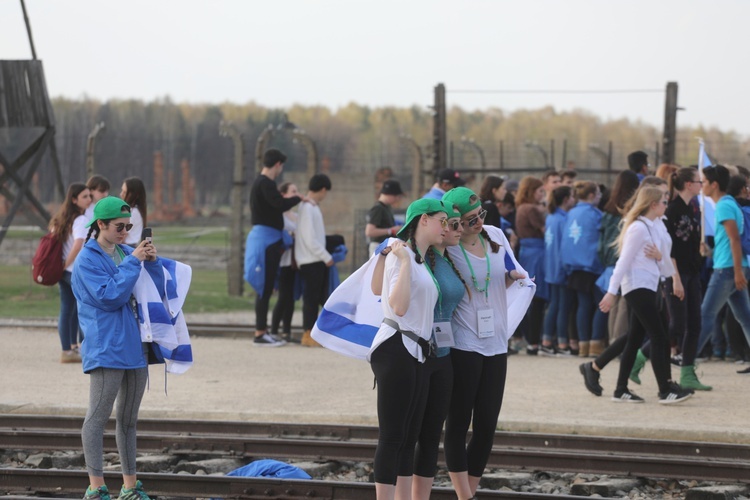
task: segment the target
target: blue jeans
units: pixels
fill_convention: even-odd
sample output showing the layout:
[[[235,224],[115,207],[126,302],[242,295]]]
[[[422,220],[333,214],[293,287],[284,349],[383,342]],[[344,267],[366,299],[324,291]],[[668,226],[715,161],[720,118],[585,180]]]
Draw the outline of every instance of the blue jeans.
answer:
[[[78,344],[78,334],[79,328],[77,308],[77,302],[73,293],[71,285],[71,272],[65,271],[59,283],[60,296],[61,302],[58,324],[58,329],[62,350],[67,351],[71,350],[71,344]]]
[[[544,320],[543,340],[546,342],[552,342],[556,337],[558,345],[567,345],[568,341],[568,316],[572,301],[572,291],[565,285],[549,284],[549,290],[550,300]]]
[[[697,352],[701,352],[709,340],[715,325],[715,320],[721,308],[728,303],[735,317],[741,326],[746,339],[750,342],[750,296],[746,290],[737,290],[735,285],[733,268],[714,269],[701,306],[701,331],[699,339]],[[743,272],[746,279],[750,278],[750,268],[744,267]]]

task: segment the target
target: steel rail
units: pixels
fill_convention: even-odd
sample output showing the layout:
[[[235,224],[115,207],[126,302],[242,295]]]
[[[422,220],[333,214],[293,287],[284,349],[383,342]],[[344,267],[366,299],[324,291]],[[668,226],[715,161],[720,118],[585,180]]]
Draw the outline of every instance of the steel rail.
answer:
[[[747,459],[748,446],[716,444],[695,448],[668,441],[648,441],[617,438],[599,438],[572,436],[499,433],[487,465],[492,468],[567,471],[634,476],[698,479],[717,481],[743,481],[750,476],[750,463]],[[312,437],[263,437],[233,433],[203,434],[158,433],[140,430],[138,439],[140,451],[163,452],[167,450],[176,455],[231,456],[249,459],[262,457],[368,461],[374,456],[376,442],[371,440]],[[67,450],[80,448],[80,433],[76,430],[12,429],[0,428],[0,449],[60,449]],[[105,449],[116,450],[114,438],[109,432],[105,437]],[[305,426],[308,432],[316,426]],[[340,431],[333,436],[344,435]]]
[[[144,483],[150,495],[197,497],[220,497],[226,499],[265,499],[274,498],[297,499],[347,499],[351,500],[370,499],[375,497],[374,483],[304,480],[284,480],[280,479],[215,476],[195,476],[179,474],[139,473],[139,477]],[[13,493],[58,494],[80,493],[82,486],[87,484],[88,478],[84,471],[20,469],[16,468],[0,468],[0,490]],[[581,499],[577,496],[561,495],[547,495],[506,491],[483,490],[477,493],[479,498],[521,499],[542,498],[551,498],[568,500]],[[437,487],[432,489],[431,500],[455,500],[455,492],[450,488]],[[112,486],[121,483],[121,475],[105,471],[105,478]]]

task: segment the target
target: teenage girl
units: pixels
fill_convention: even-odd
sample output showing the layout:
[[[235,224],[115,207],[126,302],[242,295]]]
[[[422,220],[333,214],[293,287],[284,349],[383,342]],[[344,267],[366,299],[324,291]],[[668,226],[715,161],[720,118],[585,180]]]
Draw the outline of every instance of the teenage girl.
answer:
[[[90,190],[82,183],[74,183],[69,186],[66,195],[65,201],[51,220],[49,226],[50,231],[54,233],[63,246],[64,272],[59,284],[61,303],[58,325],[58,330],[62,348],[61,363],[77,363],[81,361],[78,351],[78,334],[79,330],[76,300],[71,287],[71,276],[74,262],[82,247],[86,234],[86,225],[88,221],[84,214],[92,201]]]
[[[278,298],[272,313],[272,318],[270,335],[285,341],[297,343],[300,341],[291,337],[291,323],[295,305],[295,283],[298,273],[296,262],[293,260],[294,246],[292,241],[292,246],[283,252],[280,262],[279,275]],[[284,229],[293,239],[297,226],[297,213],[292,208],[283,213]],[[278,189],[284,198],[300,197],[297,186],[289,182],[285,182]],[[279,325],[282,325],[282,336],[278,337]]]
[[[421,366],[430,354],[429,343],[432,333],[434,307],[441,295],[439,284],[424,258],[431,246],[442,244],[448,224],[447,212],[441,200],[421,199],[412,203],[407,209],[406,222],[397,235],[404,243],[398,242],[392,245],[393,250],[386,256],[381,297],[384,320],[376,334],[367,356],[377,383],[377,403],[379,435],[374,462],[374,473],[377,498],[394,499],[395,495],[400,455],[421,388]]]
[[[441,297],[434,310],[434,322],[432,340],[437,346],[435,358],[428,358],[423,365],[424,386],[418,395],[415,411],[401,457],[397,487],[397,498],[429,500],[437,465],[439,446],[444,422],[448,411],[453,382],[453,370],[450,355],[450,347],[452,343],[451,321],[454,310],[467,292],[468,288],[445,248],[458,245],[463,228],[457,207],[446,203],[449,218],[445,237],[441,243],[432,247],[427,255],[427,261],[440,287]]]
[[[90,485],[83,500],[109,500],[110,495],[103,478],[103,438],[104,430],[116,399],[116,440],[122,468],[123,485],[119,499],[148,499],[141,483],[136,477],[136,426],[139,408],[148,378],[147,359],[148,344],[141,342],[133,291],[144,261],[147,267],[161,266],[152,243],[145,240],[134,249],[124,243],[130,226],[130,206],[117,197],[105,197],[95,207],[88,238],[74,266],[72,288],[77,300],[80,325],[86,336],[81,348],[83,371],[90,375],[90,396],[89,405],[82,429],[82,441]],[[152,269],[149,274],[163,273],[162,269]]]
[[[132,228],[128,233],[125,243],[132,246],[136,246],[140,241],[143,228],[147,226],[147,202],[145,186],[140,178],[136,177],[129,177],[123,181],[120,196],[131,208],[131,219]]]
[[[542,333],[545,304],[549,298],[549,290],[544,277],[545,231],[545,223],[546,213],[542,203],[545,195],[543,184],[541,180],[535,177],[528,176],[521,179],[515,200],[516,206],[516,232],[520,242],[519,262],[535,279],[537,286],[535,296],[524,320],[526,339],[528,344],[527,354],[536,355],[539,351],[539,346]]]
[[[661,276],[673,276],[674,270],[670,256],[672,242],[666,232],[655,226],[664,214],[668,203],[668,194],[657,187],[647,186],[640,189],[632,206],[623,219],[623,229],[616,243],[619,257],[610,281],[608,291],[599,304],[600,309],[605,313],[609,311],[620,287],[630,312],[630,323],[626,345],[622,355],[617,384],[613,398],[614,402],[642,403],[643,399],[628,390],[627,383],[638,349],[642,344],[646,334],[650,336],[653,368],[659,388],[659,403],[666,404],[682,402],[693,394],[670,380],[669,342],[657,306],[657,293]]]
[[[601,197],[600,189],[596,183],[589,181],[577,181],[574,186],[574,192],[578,202],[569,212],[565,224],[561,249],[563,266],[568,275],[568,287],[575,292],[578,303],[576,314],[576,320],[579,336],[579,355],[587,358],[589,354],[589,341],[603,339],[606,328],[607,316],[596,309],[596,304],[602,293],[596,290],[595,282],[604,269],[597,254],[600,224],[602,213],[597,207]]]
[[[568,343],[568,314],[572,299],[572,295],[566,284],[567,276],[562,266],[561,255],[561,244],[563,237],[563,229],[568,211],[574,206],[576,202],[570,186],[559,186],[552,191],[548,199],[547,209],[549,213],[545,222],[544,278],[549,287],[549,293],[550,299],[544,319],[544,331],[542,345],[540,349],[540,354],[570,356],[572,353]],[[557,340],[557,347],[553,344]]]
[[[482,226],[487,212],[482,209],[479,197],[468,188],[461,187],[450,190],[442,198],[446,204],[458,206],[464,228],[459,245],[446,248],[460,275],[470,280],[469,293],[465,294],[454,313],[452,324],[455,345],[451,350],[451,358],[454,372],[453,387],[446,424],[444,445],[446,460],[453,486],[460,500],[465,500],[474,496],[491,451],[504,391],[507,367],[508,340],[513,332],[509,327],[506,288],[526,276],[524,272],[506,269],[506,252],[510,252],[508,242],[500,229],[492,226]],[[474,431],[467,446],[467,434],[470,423]]]

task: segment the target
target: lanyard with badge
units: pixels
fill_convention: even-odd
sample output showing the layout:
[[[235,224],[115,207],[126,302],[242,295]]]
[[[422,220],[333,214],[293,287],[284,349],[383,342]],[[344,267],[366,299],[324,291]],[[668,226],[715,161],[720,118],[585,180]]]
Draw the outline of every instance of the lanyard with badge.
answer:
[[[440,322],[433,324],[432,336],[437,347],[450,347],[454,346],[453,337],[450,322]],[[438,307],[438,315],[442,318],[442,291],[439,283],[435,277],[431,268],[424,258],[422,258],[418,250],[416,252],[422,259],[424,265],[431,277],[434,283],[438,293],[437,305]]]
[[[463,255],[471,273],[473,287],[478,293],[483,293],[485,297],[485,304],[489,306],[488,298],[488,294],[491,272],[491,265],[485,242],[480,233],[479,238],[485,253],[486,269],[485,285],[483,289],[479,287],[473,267],[462,243],[458,242],[463,254]],[[486,338],[494,336],[494,311],[488,307],[477,311],[477,336],[480,338]]]

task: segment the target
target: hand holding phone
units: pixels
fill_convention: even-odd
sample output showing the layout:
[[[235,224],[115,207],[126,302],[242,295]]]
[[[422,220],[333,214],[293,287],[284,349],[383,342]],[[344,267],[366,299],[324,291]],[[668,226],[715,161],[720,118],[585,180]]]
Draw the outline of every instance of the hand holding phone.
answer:
[[[142,231],[141,237],[141,241],[145,241],[152,242],[152,228],[148,227],[144,227]]]

